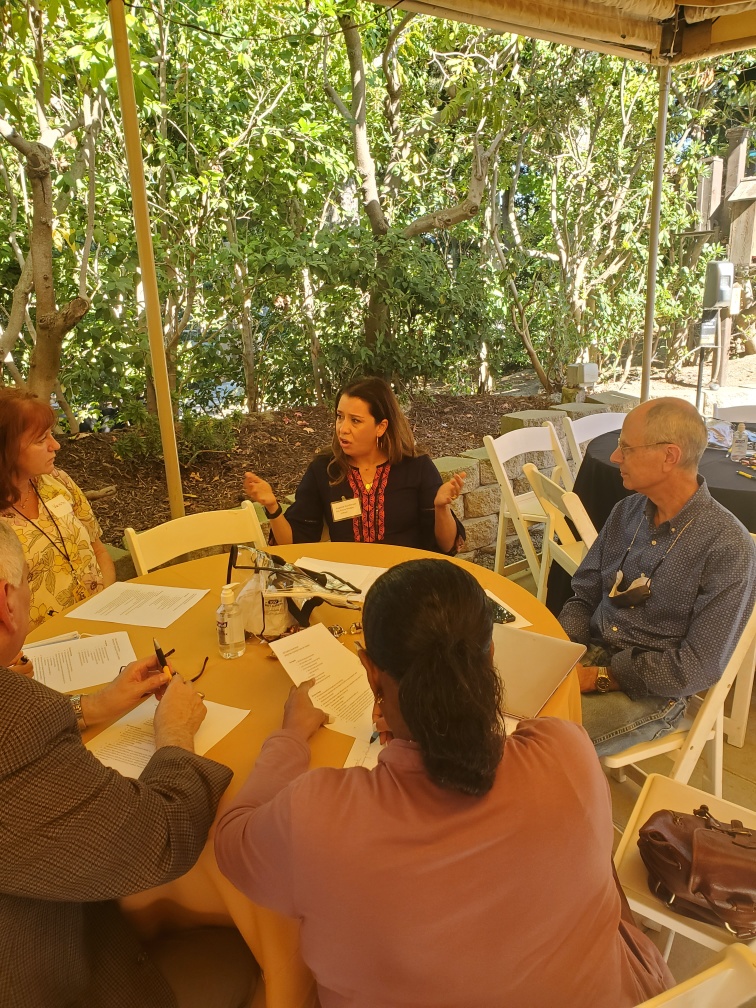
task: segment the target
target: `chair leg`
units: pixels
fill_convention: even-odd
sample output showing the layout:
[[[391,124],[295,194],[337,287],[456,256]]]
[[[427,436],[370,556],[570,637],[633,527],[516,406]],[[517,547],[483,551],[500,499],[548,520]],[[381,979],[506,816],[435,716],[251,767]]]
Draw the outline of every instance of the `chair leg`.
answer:
[[[756,656],[753,647],[749,652],[736,678],[732,693],[731,712],[729,717],[725,717],[724,728],[728,744],[741,748],[744,744],[750,710],[750,705],[755,671],[754,660]]]
[[[503,576],[506,560],[506,528],[508,517],[505,513],[503,503],[499,515],[496,550],[494,565],[494,572]]]
[[[544,536],[540,566],[540,575],[537,584],[537,599],[544,604],[547,592],[548,578],[553,559],[548,540]]]
[[[666,939],[662,951],[662,955],[666,963],[668,961],[674,939],[676,933],[672,928],[668,929]]]
[[[520,519],[516,516],[511,516],[516,531],[532,574],[534,581],[538,586],[540,575],[540,563],[528,531],[528,526]]]
[[[704,779],[708,785],[707,789],[717,797],[722,798],[723,776],[723,727],[724,715],[720,709],[714,729],[714,737],[706,742],[704,749],[705,771]]]

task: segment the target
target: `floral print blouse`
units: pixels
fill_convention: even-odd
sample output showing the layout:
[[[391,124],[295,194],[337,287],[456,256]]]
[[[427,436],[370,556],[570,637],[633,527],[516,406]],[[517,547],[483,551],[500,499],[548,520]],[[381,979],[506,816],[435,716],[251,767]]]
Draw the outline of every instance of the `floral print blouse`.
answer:
[[[39,517],[31,520],[12,510],[3,513],[2,517],[10,523],[22,544],[28,565],[31,591],[30,629],[37,627],[49,617],[101,591],[103,587],[103,576],[95,555],[93,543],[101,538],[102,532],[88,501],[78,486],[64,471],[56,469],[49,475],[45,474],[33,480],[39,499]]]

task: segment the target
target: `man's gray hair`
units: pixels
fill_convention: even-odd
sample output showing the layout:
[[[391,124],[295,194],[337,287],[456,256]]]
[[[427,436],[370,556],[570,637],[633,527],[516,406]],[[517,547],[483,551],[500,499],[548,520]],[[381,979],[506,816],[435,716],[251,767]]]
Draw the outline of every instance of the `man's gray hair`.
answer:
[[[19,587],[25,575],[24,569],[25,555],[19,539],[12,527],[7,521],[0,519],[0,580],[6,581],[15,587]]]
[[[703,453],[707,446],[708,436],[705,422],[695,408],[685,400],[666,397],[651,405],[646,415],[646,430],[650,441],[666,442],[677,445],[681,451],[680,466],[687,469],[696,469]]]

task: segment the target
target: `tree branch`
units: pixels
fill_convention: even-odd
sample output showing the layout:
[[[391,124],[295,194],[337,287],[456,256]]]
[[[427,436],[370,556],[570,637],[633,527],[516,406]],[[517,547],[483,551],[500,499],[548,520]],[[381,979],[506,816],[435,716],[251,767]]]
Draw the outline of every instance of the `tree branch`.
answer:
[[[414,221],[404,229],[403,234],[408,238],[434,230],[445,230],[464,220],[471,219],[478,214],[483,199],[490,160],[495,154],[504,136],[504,132],[500,130],[487,150],[482,151],[479,145],[478,138],[474,138],[474,155],[467,195],[464,200],[450,207],[424,215]]]

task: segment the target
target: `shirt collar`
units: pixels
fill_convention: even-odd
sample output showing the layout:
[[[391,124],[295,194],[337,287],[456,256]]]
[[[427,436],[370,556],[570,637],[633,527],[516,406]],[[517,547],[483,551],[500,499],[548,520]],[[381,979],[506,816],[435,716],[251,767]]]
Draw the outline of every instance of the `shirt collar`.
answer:
[[[698,489],[677,514],[667,522],[663,522],[654,530],[658,532],[674,531],[680,525],[699,517],[709,505],[712,499],[705,480],[701,475],[697,474]],[[646,497],[644,510],[648,523],[652,524],[656,511],[656,505]]]

